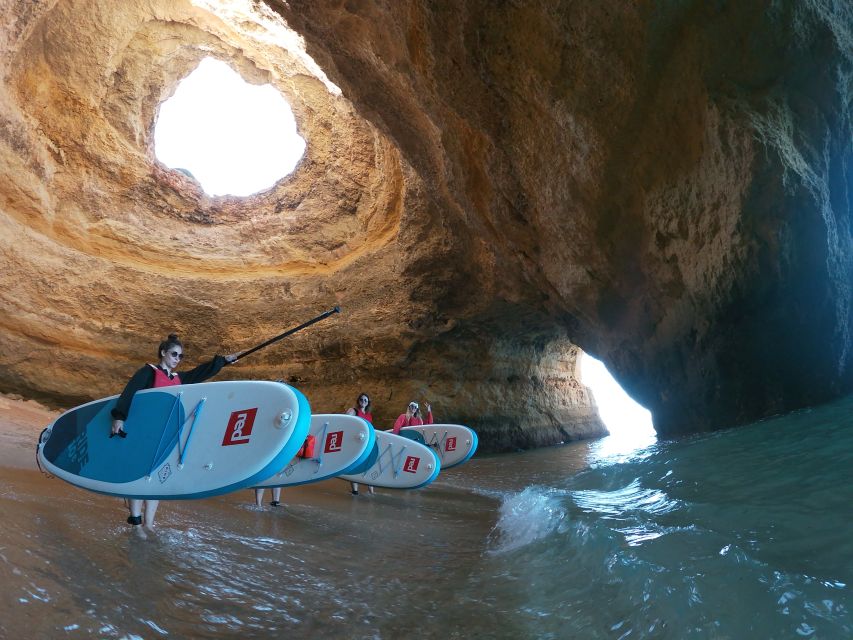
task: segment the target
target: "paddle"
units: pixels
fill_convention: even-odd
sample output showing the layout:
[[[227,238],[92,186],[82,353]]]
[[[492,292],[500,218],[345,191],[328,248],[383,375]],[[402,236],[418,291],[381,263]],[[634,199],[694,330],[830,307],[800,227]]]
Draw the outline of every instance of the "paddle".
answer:
[[[233,362],[237,362],[248,355],[272,344],[299,331],[336,313],[340,313],[340,307],[336,306],[331,309],[310,320],[309,320],[298,326],[288,330],[266,341],[239,354]]]

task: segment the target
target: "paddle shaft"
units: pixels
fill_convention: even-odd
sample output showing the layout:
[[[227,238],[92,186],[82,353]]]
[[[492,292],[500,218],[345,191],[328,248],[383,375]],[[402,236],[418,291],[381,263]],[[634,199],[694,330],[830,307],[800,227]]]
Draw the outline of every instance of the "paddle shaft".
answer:
[[[239,354],[234,362],[238,361],[247,356],[278,341],[295,333],[336,313],[340,313],[340,308],[336,306],[331,309],[308,321],[298,326],[288,330],[266,341]]]

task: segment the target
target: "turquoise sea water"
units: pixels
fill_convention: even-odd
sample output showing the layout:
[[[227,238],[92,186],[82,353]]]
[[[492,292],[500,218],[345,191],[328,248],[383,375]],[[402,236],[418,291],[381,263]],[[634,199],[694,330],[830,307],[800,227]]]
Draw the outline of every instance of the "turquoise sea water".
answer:
[[[348,484],[336,480],[284,492],[285,507],[256,509],[249,491],[201,501],[162,503],[156,533],[143,541],[127,531],[121,501],[79,490],[34,472],[0,468],[0,638],[401,638],[853,638],[853,538],[849,524],[853,499],[853,398],[835,404],[712,435],[660,442],[648,437],[618,444],[612,438],[505,456],[478,457],[461,467],[443,472],[432,486],[416,492],[379,491],[374,497],[348,495]]]

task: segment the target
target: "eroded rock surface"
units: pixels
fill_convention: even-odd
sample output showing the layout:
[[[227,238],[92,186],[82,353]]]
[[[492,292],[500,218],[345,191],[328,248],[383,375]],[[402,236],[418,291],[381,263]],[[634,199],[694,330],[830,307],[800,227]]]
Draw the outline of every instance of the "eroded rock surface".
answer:
[[[153,358],[158,340],[174,329],[185,336],[190,364],[215,351],[239,351],[339,303],[345,312],[225,371],[232,378],[285,378],[305,391],[317,411],[342,411],[362,389],[372,393],[379,426],[387,426],[410,399],[431,400],[440,419],[467,422],[479,429],[486,449],[533,446],[603,433],[589,392],[577,383],[577,345],[604,360],[626,389],[653,412],[657,430],[669,434],[723,427],[830,399],[851,389],[851,11],[844,2],[763,3],[487,2],[218,2],[7,2],[0,31],[0,172],[0,390],[67,404],[116,392],[139,363]],[[225,60],[252,82],[270,82],[289,100],[308,151],[295,172],[268,191],[245,199],[207,197],[192,179],[156,163],[151,144],[157,109],[198,61],[209,54]]]

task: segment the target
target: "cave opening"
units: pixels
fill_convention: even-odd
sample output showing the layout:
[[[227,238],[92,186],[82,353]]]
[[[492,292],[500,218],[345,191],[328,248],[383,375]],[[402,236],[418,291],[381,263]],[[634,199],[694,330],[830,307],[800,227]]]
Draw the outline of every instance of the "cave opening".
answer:
[[[270,188],[283,178],[293,172],[305,152],[307,142],[299,135],[291,107],[281,93],[271,85],[251,85],[226,63],[208,56],[179,83],[172,97],[161,103],[154,130],[154,151],[158,160],[169,168],[182,171],[197,180],[207,194],[215,196],[229,195],[245,197]]]
[[[651,414],[648,410],[631,398],[622,388],[609,372],[603,363],[584,352],[581,358],[581,382],[591,389],[601,418],[613,438],[621,440],[632,440],[645,439],[655,435]]]

